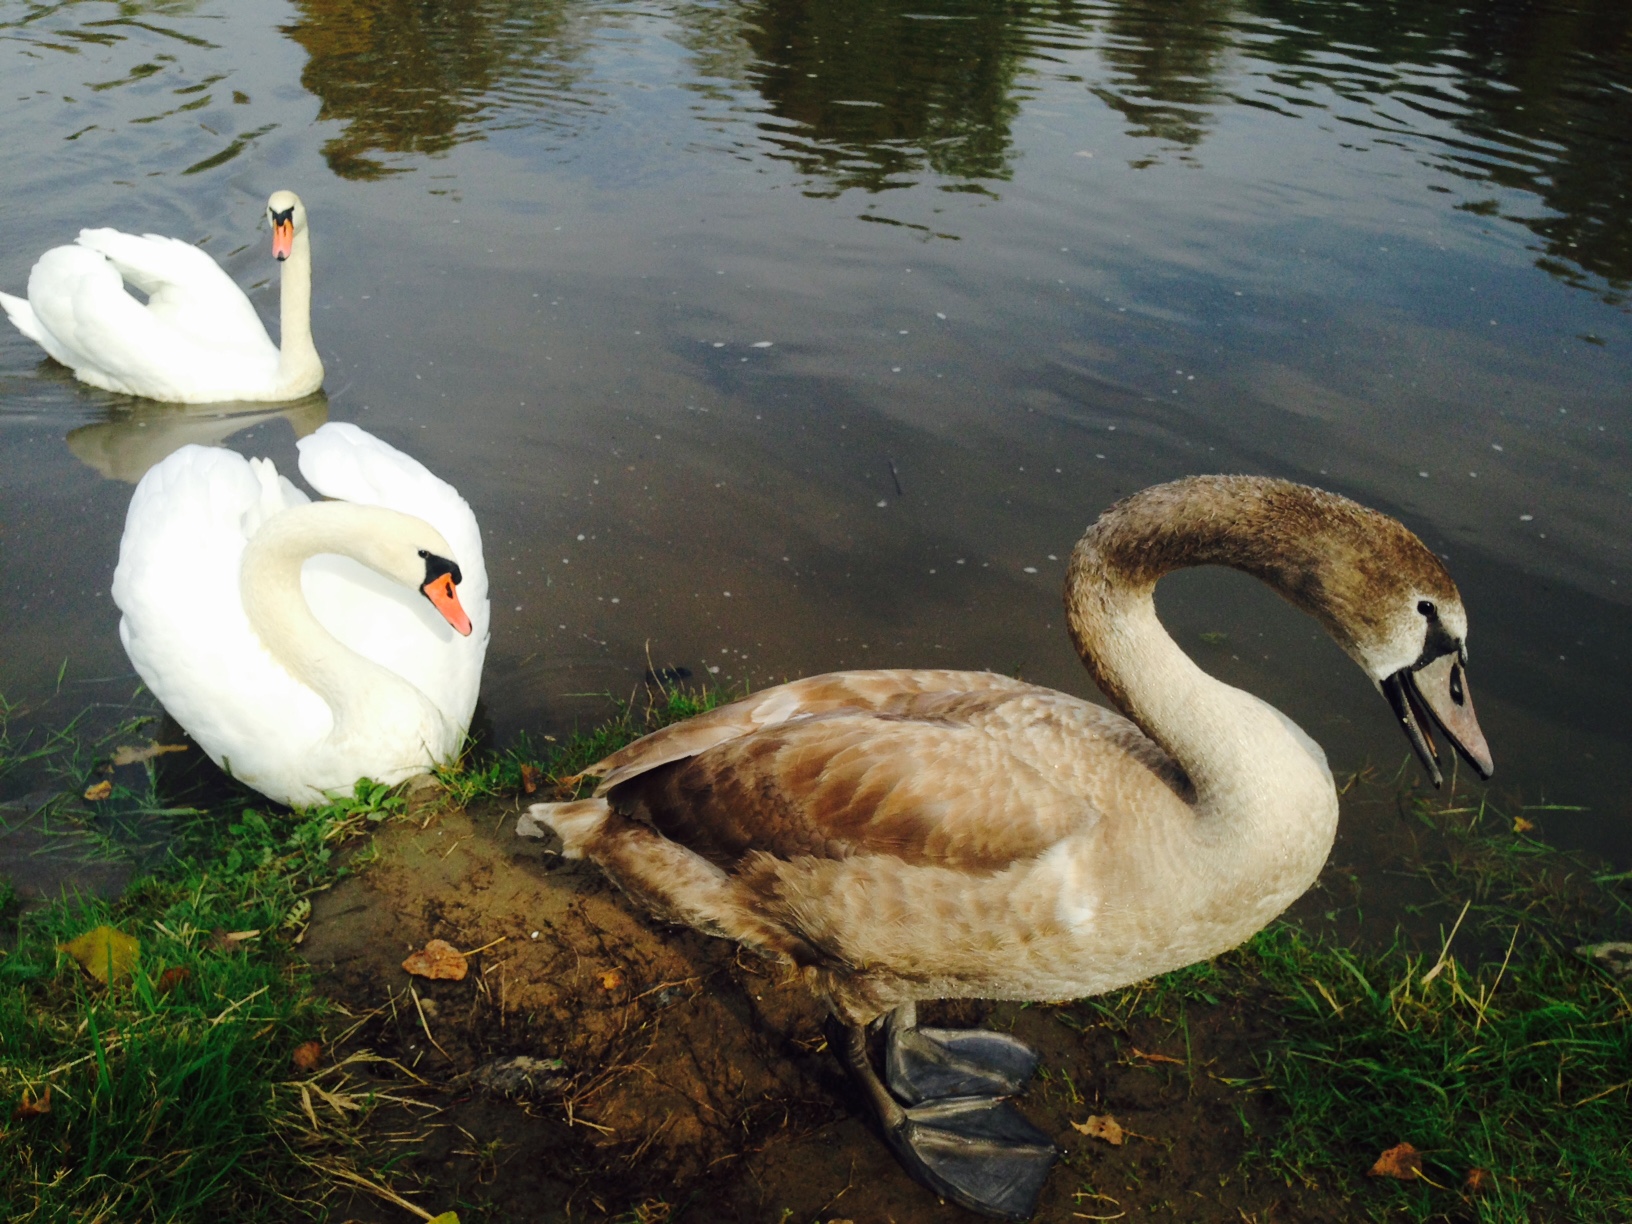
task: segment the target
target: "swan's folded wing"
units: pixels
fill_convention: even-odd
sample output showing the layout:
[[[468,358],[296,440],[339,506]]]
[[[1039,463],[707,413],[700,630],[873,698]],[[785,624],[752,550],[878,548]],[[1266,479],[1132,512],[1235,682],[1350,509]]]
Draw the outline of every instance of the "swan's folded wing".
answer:
[[[894,715],[852,710],[800,717],[734,739],[620,782],[607,795],[614,809],[649,823],[665,836],[729,871],[751,855],[767,854],[783,860],[886,856],[904,863],[989,873],[1041,855],[1065,838],[1086,832],[1100,819],[1094,804],[1074,785],[1069,771],[1057,771],[1036,749],[1033,711],[1004,711],[1014,694],[966,694],[957,706],[943,704],[937,712]]]
[[[239,350],[207,345],[169,325],[129,294],[117,269],[97,251],[75,245],[49,249],[36,263],[30,274],[29,300],[38,321],[53,337],[57,345],[43,344],[53,357],[71,367],[82,380],[104,389],[164,400],[187,400],[196,386],[243,380],[244,357]]]
[[[107,228],[81,230],[79,245],[102,254],[127,282],[148,296],[147,309],[158,321],[204,344],[232,350],[244,359],[277,362],[278,353],[250,300],[211,256],[193,245],[177,239],[151,234],[138,236]]]
[[[905,704],[938,694],[1035,691],[1032,685],[993,673],[922,669],[883,669],[823,674],[779,685],[652,733],[583,770],[584,775],[603,779],[596,793],[601,796],[622,780],[720,744],[790,720],[844,710],[885,712],[900,711]]]
[[[307,500],[267,465],[254,467],[232,451],[189,445],[146,472],[132,497],[113,583],[113,599],[123,614],[119,633],[130,659],[149,688],[215,761],[254,784],[253,762],[271,745],[287,743],[293,731],[309,733],[313,743],[327,734],[333,720],[326,704],[275,662],[249,626],[238,589],[246,532],[275,510]]]
[[[456,490],[416,460],[350,423],[329,422],[298,442],[301,475],[322,495],[361,504],[381,506],[420,517],[433,525],[448,542],[462,571],[458,597],[473,625],[468,638],[455,634],[420,593],[379,577],[353,561],[337,557],[316,557],[306,563],[303,586],[319,620],[347,645],[411,681],[457,726],[467,726],[476,700],[490,626],[488,587],[480,532],[473,512]]]

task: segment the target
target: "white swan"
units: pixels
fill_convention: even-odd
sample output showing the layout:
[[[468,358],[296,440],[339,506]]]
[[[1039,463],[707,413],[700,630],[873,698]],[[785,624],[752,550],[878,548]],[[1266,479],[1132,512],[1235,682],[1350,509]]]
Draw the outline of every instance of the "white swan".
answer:
[[[137,236],[106,228],[81,230],[76,245],[56,247],[43,254],[30,272],[27,301],[0,292],[0,304],[15,326],[82,381],[105,390],[170,402],[283,401],[300,398],[320,388],[324,373],[310,331],[311,256],[305,209],[295,193],[278,190],[267,201],[275,257],[283,263],[281,291],[281,349],[274,345],[249,299],[209,255],[184,241],[155,235]],[[126,290],[125,281],[149,297],[145,305]]]
[[[455,758],[474,710],[489,631],[487,580],[478,525],[466,501],[421,464],[349,423],[328,423],[298,442],[300,472],[319,493],[344,500],[311,502],[265,459],[246,459],[229,450],[188,445],[145,474],[131,499],[112,589],[124,648],[144,682],[210,757],[236,778],[280,802],[301,806],[350,789],[360,776],[391,784]]]
[[[587,856],[657,912],[799,966],[836,1021],[829,1036],[907,1169],[942,1196],[996,1216],[1030,1216],[1056,1153],[1005,1099],[1029,1078],[1036,1055],[997,1033],[917,1030],[915,1001],[958,996],[1052,1001],[1097,994],[1226,952],[1265,926],[1313,883],[1333,843],[1339,803],[1323,751],[1276,709],[1202,672],[1160,626],[1152,594],[1160,576],[1181,566],[1224,565],[1247,571],[1314,616],[1377,684],[1437,785],[1440,778],[1432,725],[1487,778],[1493,765],[1465,683],[1467,616],[1442,562],[1396,520],[1329,493],[1274,479],[1202,476],[1147,489],[1110,508],[1076,545],[1066,583],[1066,621],[1081,658],[1122,716],[1062,693],[986,672],[884,671],[842,673],[786,683],[646,737],[584,771],[602,780],[592,799],[532,806],[516,832],[559,834],[569,857]],[[865,1025],[892,1012],[882,1081],[868,1057]]]

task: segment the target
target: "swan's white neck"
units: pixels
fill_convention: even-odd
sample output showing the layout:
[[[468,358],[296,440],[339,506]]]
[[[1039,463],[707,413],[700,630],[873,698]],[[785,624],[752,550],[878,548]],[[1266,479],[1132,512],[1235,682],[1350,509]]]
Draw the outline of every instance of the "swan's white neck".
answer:
[[[309,229],[304,226],[295,234],[290,255],[281,265],[280,340],[278,375],[278,398],[297,398],[315,391],[322,383],[324,371],[312,337],[311,326],[311,303],[312,281]]]
[[[1067,618],[1080,654],[1109,699],[1183,768],[1194,789],[1192,828],[1174,852],[1191,856],[1193,874],[1239,897],[1243,875],[1253,877],[1250,890],[1274,915],[1309,886],[1325,860],[1335,835],[1337,804],[1332,778],[1321,749],[1291,721],[1265,703],[1206,674],[1171,639],[1155,614],[1154,587],[1160,574],[1189,564],[1225,564],[1248,569],[1275,585],[1254,551],[1261,547],[1250,516],[1221,525],[1216,516],[1187,536],[1183,515],[1170,504],[1143,508],[1125,503],[1088,532],[1073,553],[1067,584]],[[1160,518],[1161,535],[1146,530]]]
[[[367,565],[372,561],[358,542],[395,530],[406,517],[388,509],[337,502],[319,502],[286,509],[267,520],[244,547],[239,590],[248,621],[270,654],[295,678],[318,694],[330,708],[334,723],[325,747],[342,755],[352,739],[379,740],[383,729],[395,726],[436,726],[443,718],[432,702],[410,682],[345,646],[317,621],[301,589],[301,568],[307,557],[327,553],[349,556]]]

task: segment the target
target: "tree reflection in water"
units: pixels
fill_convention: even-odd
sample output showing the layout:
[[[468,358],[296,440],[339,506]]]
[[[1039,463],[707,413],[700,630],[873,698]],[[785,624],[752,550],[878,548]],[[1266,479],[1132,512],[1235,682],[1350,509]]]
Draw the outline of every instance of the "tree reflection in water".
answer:
[[[1632,286],[1632,7],[1623,0],[1498,0],[1472,7],[1459,0],[1372,0],[1113,0],[991,4],[976,0],[767,0],[745,5],[682,3],[641,8],[598,0],[295,0],[302,18],[287,31],[311,55],[301,82],[322,101],[321,117],[346,125],[323,149],[337,174],[366,179],[410,167],[369,154],[431,155],[504,126],[556,127],[566,135],[616,91],[593,88],[587,61],[601,29],[643,16],[668,23],[667,35],[688,51],[695,76],[681,87],[739,112],[744,95],[756,97],[748,154],[789,163],[812,195],[888,191],[934,178],[942,191],[990,191],[1013,175],[1015,120],[1037,77],[1078,82],[1123,119],[1127,134],[1152,145],[1130,163],[1136,170],[1167,152],[1198,165],[1219,112],[1240,105],[1356,129],[1356,139],[1403,143],[1456,185],[1430,183],[1463,210],[1501,216],[1535,234],[1538,267],[1622,305]],[[1532,207],[1491,197],[1492,188],[1534,197]]]

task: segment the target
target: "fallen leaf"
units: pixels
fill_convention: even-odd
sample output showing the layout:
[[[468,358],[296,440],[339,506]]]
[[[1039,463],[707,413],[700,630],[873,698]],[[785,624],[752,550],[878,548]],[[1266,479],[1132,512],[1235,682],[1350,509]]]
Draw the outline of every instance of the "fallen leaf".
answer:
[[[31,1099],[26,1089],[21,1100],[14,1110],[13,1117],[17,1120],[22,1120],[46,1114],[51,1112],[51,1086],[48,1084],[43,1095],[36,1099]]]
[[[1513,825],[1513,832],[1519,834],[1531,832],[1535,827],[1534,823],[1523,817],[1519,816],[1514,818]]]
[[[190,971],[187,967],[176,966],[165,969],[154,985],[159,994],[166,994],[185,981],[190,977]]]
[[[211,931],[210,946],[218,950],[234,950],[243,942],[258,937],[263,932],[256,930],[228,931],[220,927],[216,927]]]
[[[468,971],[467,958],[448,942],[438,939],[428,941],[423,949],[413,953],[402,962],[402,968],[410,974],[427,978],[458,981],[466,977]]]
[[[111,781],[106,779],[88,786],[83,793],[83,798],[88,801],[96,802],[108,799],[113,789]]]
[[[1494,1189],[1495,1177],[1490,1171],[1476,1167],[1469,1170],[1464,1181],[1464,1189],[1471,1194],[1483,1193]]]
[[[320,1064],[322,1060],[322,1044],[314,1040],[305,1042],[295,1048],[292,1057],[292,1062],[295,1069],[300,1072],[309,1072],[315,1070]]]
[[[59,951],[66,952],[79,962],[88,974],[104,986],[128,978],[134,970],[139,957],[140,944],[138,940],[108,925],[102,925],[58,947]]]
[[[538,766],[531,764],[523,764],[520,771],[523,791],[529,795],[536,793],[541,783],[542,777],[542,771]]]
[[[137,747],[122,745],[116,748],[111,759],[112,766],[118,767],[145,762],[161,755],[186,751],[188,746],[184,744],[164,744],[153,742],[144,747]]]
[[[1409,1143],[1401,1143],[1383,1152],[1369,1171],[1370,1176],[1391,1178],[1401,1180],[1413,1180],[1422,1176],[1422,1154]]]
[[[1101,1139],[1115,1146],[1121,1146],[1124,1142],[1126,1133],[1121,1125],[1110,1114],[1089,1116],[1084,1123],[1071,1123],[1073,1129],[1090,1137]]]
[[[426,1224],[459,1224],[459,1218],[456,1212],[449,1210],[429,1219]]]
[[[1131,1053],[1136,1057],[1152,1062],[1157,1062],[1183,1066],[1184,1060],[1158,1053],[1148,1053],[1132,1047]]]
[[[602,974],[601,980],[604,989],[610,991],[616,989],[622,985],[624,981],[623,973],[618,969],[614,968]]]

